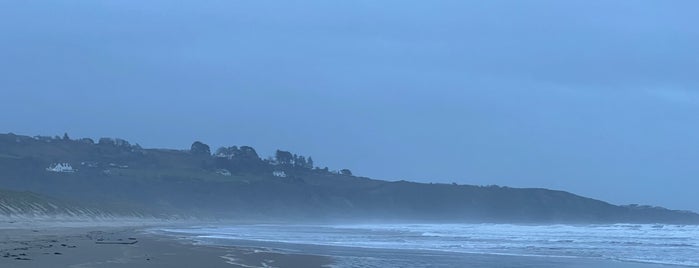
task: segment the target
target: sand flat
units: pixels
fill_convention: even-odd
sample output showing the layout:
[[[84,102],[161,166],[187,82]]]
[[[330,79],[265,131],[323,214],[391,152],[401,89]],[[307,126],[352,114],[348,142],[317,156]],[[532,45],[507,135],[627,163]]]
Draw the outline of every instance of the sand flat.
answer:
[[[239,247],[223,247],[196,245],[169,237],[144,233],[132,228],[116,228],[83,227],[79,228],[19,229],[0,229],[0,267],[135,267],[304,267],[322,267],[332,263],[329,257],[298,254],[282,254],[274,252],[265,252],[258,249]],[[96,243],[102,241],[121,241],[125,243]]]

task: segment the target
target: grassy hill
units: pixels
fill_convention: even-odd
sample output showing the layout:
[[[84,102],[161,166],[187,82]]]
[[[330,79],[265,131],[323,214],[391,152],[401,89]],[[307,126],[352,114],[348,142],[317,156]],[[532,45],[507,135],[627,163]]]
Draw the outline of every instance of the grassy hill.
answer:
[[[44,137],[30,137],[11,134],[0,134],[0,188],[34,192],[83,204],[92,204],[99,207],[120,208],[125,211],[146,211],[162,215],[178,215],[255,220],[320,221],[380,221],[501,222],[563,222],[576,223],[633,222],[699,223],[699,215],[688,212],[641,206],[617,206],[565,192],[542,189],[519,189],[506,187],[416,183],[403,181],[393,182],[356,177],[313,167],[296,155],[291,158],[284,152],[275,159],[262,160],[252,148],[243,146],[220,149],[218,154],[212,155],[207,148],[196,147],[190,150],[145,149],[119,139],[102,139],[97,143],[87,139],[76,140]],[[74,172],[54,172],[46,169],[56,163],[68,163]],[[5,199],[6,192],[0,192]]]

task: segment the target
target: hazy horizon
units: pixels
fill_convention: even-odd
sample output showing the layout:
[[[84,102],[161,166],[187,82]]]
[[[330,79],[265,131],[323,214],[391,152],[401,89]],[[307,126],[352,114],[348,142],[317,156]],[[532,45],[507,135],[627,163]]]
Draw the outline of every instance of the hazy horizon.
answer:
[[[532,1],[517,3],[511,1],[414,3],[394,1],[323,2],[215,1],[205,3],[116,1],[34,2],[9,1],[0,3],[0,122],[0,132],[24,135],[62,135],[65,131],[72,137],[119,137],[149,148],[187,148],[197,139],[215,148],[226,145],[251,145],[264,157],[279,149],[312,156],[319,167],[349,168],[357,175],[379,179],[546,188],[563,190],[617,204],[636,203],[699,211],[696,195],[699,153],[699,53],[699,20],[694,14],[699,2]]]

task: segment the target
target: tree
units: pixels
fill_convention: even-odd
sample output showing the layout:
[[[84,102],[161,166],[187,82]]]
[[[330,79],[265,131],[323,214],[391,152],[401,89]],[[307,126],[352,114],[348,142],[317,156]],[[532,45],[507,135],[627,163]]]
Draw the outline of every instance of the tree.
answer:
[[[306,168],[311,169],[315,168],[314,167],[314,163],[313,160],[311,156],[309,156],[307,160],[306,167]]]
[[[306,168],[307,162],[304,156],[299,156],[295,158],[294,164],[297,168],[298,167]]]
[[[64,141],[69,141],[70,139],[67,133],[68,132],[64,133],[63,138]]]
[[[203,155],[211,155],[210,148],[209,146],[199,141],[195,141],[192,145],[190,151],[192,154]]]
[[[114,139],[104,137],[106,138],[100,138],[98,142],[99,145],[115,145],[115,143]]]
[[[115,140],[114,138],[114,144],[119,147],[131,147],[130,143],[127,141],[123,139],[116,138]]]
[[[260,160],[260,159],[255,149],[249,146],[241,146],[238,151],[237,151],[242,159],[253,160],[257,161]]]
[[[239,150],[237,146],[234,146],[230,147],[221,147],[216,150],[215,154],[218,156],[228,157],[231,158],[239,154]]]
[[[277,162],[281,164],[292,164],[294,159],[293,160],[293,156],[290,152],[286,151],[277,150],[275,156]]]
[[[352,176],[352,172],[348,169],[342,169],[341,171],[340,169],[340,174],[345,175],[347,175]]]
[[[215,151],[215,155],[223,155],[223,156],[227,155],[227,148],[225,147],[220,147]]]

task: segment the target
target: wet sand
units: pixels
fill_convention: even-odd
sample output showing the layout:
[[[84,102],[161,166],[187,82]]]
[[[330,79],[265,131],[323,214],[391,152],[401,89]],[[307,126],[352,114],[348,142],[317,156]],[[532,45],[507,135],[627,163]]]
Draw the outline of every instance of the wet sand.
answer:
[[[223,247],[196,245],[174,238],[144,233],[135,229],[123,228],[91,228],[82,227],[76,228],[27,229],[0,229],[0,267],[136,267],[306,267],[326,267],[333,262],[328,257],[299,254],[286,254],[265,251],[254,247]]]
[[[326,246],[263,241],[206,239],[211,243],[231,246],[275,249],[284,252],[290,252],[326,256],[331,256],[334,262],[331,267],[396,268],[400,267],[423,268],[553,268],[670,268],[682,268],[687,266],[668,265],[611,260],[598,258],[553,257],[504,255],[486,254],[456,253],[452,252],[420,250],[364,248],[341,246]],[[287,266],[291,267],[305,267],[303,266]]]

